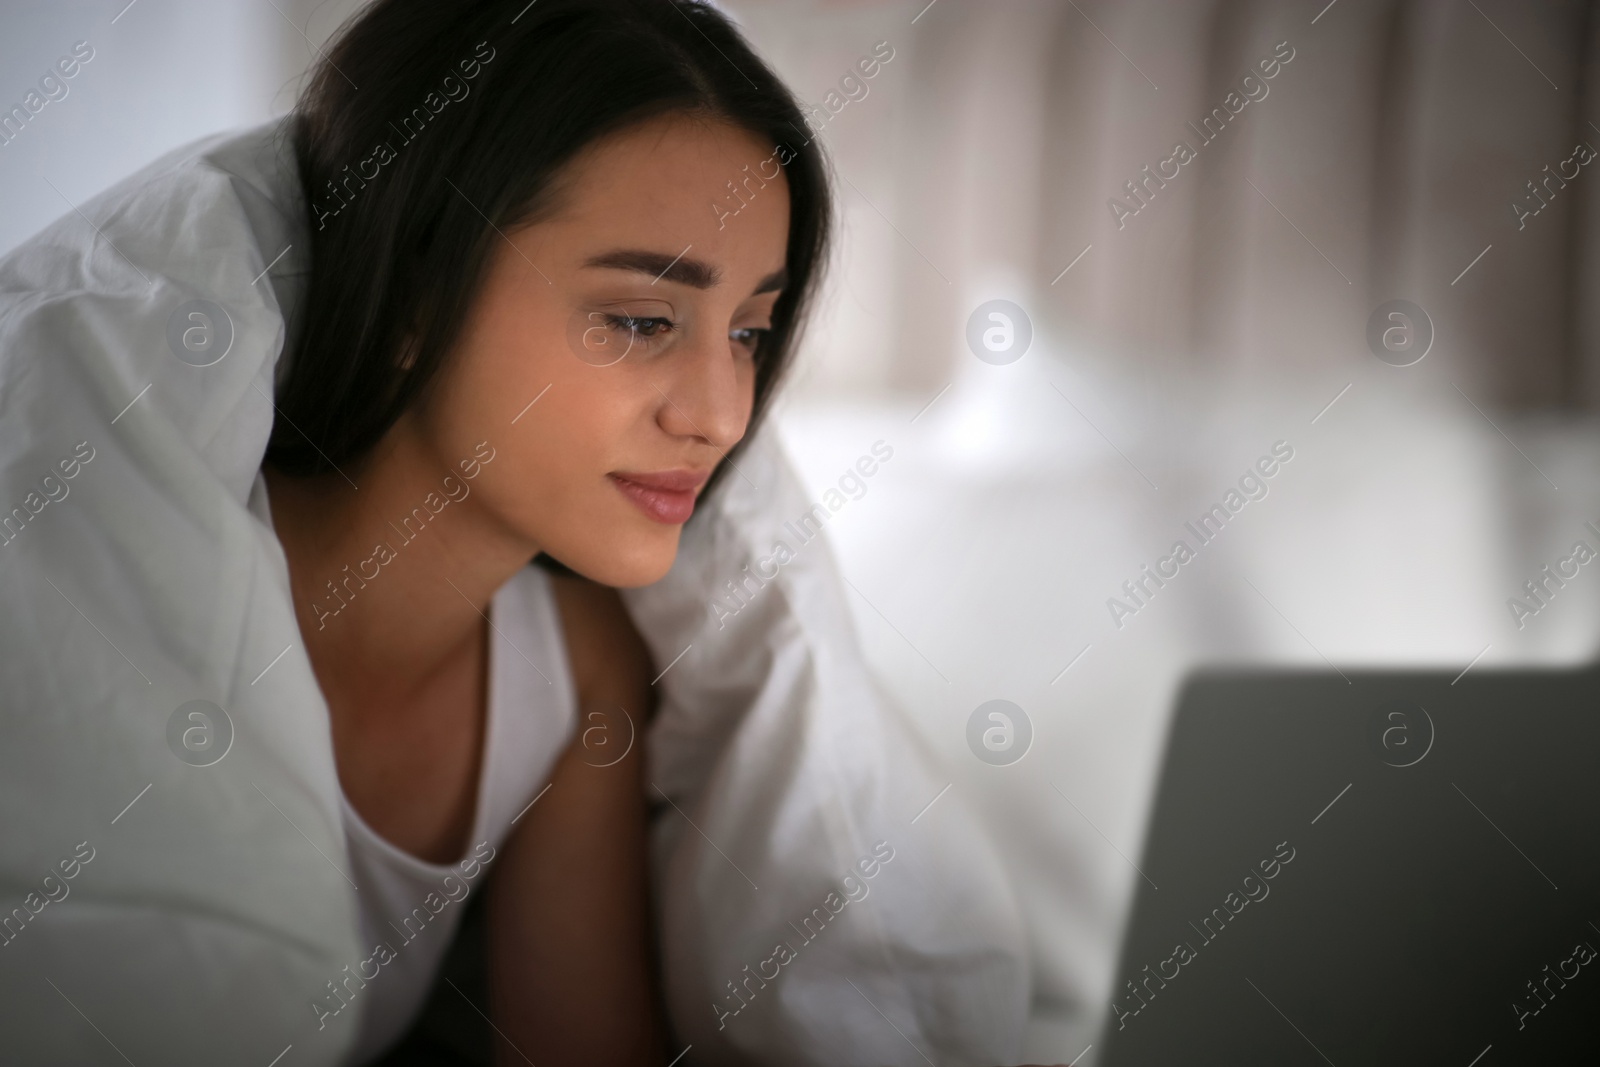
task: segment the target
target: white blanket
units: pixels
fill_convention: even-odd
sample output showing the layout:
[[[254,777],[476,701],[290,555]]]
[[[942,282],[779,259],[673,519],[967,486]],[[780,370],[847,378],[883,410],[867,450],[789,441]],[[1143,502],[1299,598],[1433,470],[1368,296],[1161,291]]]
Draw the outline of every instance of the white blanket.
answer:
[[[810,534],[826,504],[807,500],[777,446],[763,436],[745,456],[718,507],[692,524],[667,579],[625,596],[660,665],[682,656],[661,679],[667,695],[649,750],[655,795],[671,798],[656,826],[656,855],[669,1001],[679,1033],[704,1063],[843,1064],[1002,1063],[1017,1056],[1030,1001],[1022,927],[999,861],[961,802],[949,794],[916,736],[876,693],[860,655],[835,566],[824,542]]]
[[[31,1064],[268,1062],[340,1064],[356,1031],[347,1012],[320,1030],[312,1001],[364,955],[345,858],[326,708],[298,636],[281,547],[248,510],[273,414],[268,397],[308,270],[304,207],[276,122],[174,152],[64,217],[0,261],[0,814],[0,1059]],[[692,1063],[1000,1063],[1015,1057],[1029,996],[1028,965],[1015,905],[991,850],[954,794],[923,810],[945,783],[869,683],[824,543],[806,544],[733,619],[711,607],[713,589],[771,550],[778,526],[809,508],[777,446],[759,439],[724,494],[692,524],[677,564],[661,584],[629,594],[630,609],[663,667],[664,710],[646,743],[659,811],[654,861],[670,1006]]]

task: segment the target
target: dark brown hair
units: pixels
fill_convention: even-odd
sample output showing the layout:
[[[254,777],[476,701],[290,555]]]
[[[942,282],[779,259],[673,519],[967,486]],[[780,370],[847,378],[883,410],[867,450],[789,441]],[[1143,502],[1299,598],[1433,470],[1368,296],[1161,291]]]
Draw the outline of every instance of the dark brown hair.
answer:
[[[698,0],[377,0],[350,20],[317,64],[293,114],[292,137],[311,218],[311,277],[289,358],[276,390],[278,411],[266,459],[284,473],[305,475],[360,462],[401,414],[427,394],[457,339],[500,234],[552,211],[562,167],[590,142],[644,120],[679,111],[726,121],[772,144],[790,190],[787,283],[758,349],[753,434],[790,359],[827,255],[832,207],[826,167],[793,97],[724,15]],[[705,494],[722,479],[723,461]]]

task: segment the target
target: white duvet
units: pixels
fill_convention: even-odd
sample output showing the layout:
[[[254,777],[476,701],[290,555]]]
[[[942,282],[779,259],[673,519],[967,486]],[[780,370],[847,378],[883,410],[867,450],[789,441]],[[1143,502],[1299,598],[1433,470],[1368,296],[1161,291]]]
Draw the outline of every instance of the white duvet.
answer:
[[[340,820],[326,709],[300,642],[279,544],[247,509],[271,425],[273,380],[308,269],[304,208],[276,122],[175,152],[73,211],[0,260],[0,933],[0,1061],[31,1064],[340,1064],[356,1027],[319,1023],[311,1002],[363,955]],[[783,524],[811,507],[774,442],[762,435],[716,503],[693,521],[671,574],[627,600],[664,673],[662,712],[646,742],[654,801],[656,894],[672,1022],[691,1063],[1000,1064],[1016,1057],[1031,991],[1017,907],[992,851],[955,795],[938,796],[946,782],[870,683],[825,544],[804,544],[729,618],[711,599],[772,554]]]

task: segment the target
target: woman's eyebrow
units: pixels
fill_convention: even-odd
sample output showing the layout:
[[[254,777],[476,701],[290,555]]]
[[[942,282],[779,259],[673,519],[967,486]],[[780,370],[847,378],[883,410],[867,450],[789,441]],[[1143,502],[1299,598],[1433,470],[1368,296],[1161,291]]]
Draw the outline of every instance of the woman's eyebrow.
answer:
[[[615,249],[589,258],[581,266],[588,268],[625,270],[650,275],[654,282],[664,279],[702,290],[712,288],[721,282],[721,273],[719,269],[703,261],[687,257],[682,252],[675,256],[643,249]],[[786,283],[786,269],[780,269],[760,280],[752,295],[780,290]]]

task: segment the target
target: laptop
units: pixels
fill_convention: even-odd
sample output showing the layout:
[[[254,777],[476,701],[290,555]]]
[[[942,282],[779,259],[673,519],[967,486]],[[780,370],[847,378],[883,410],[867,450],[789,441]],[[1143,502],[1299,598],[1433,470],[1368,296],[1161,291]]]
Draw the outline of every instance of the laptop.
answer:
[[[1577,670],[1333,673],[1206,672],[1185,683],[1171,732],[1097,1060],[1101,1067],[1181,1064],[1490,1067],[1600,1061],[1600,665]]]

